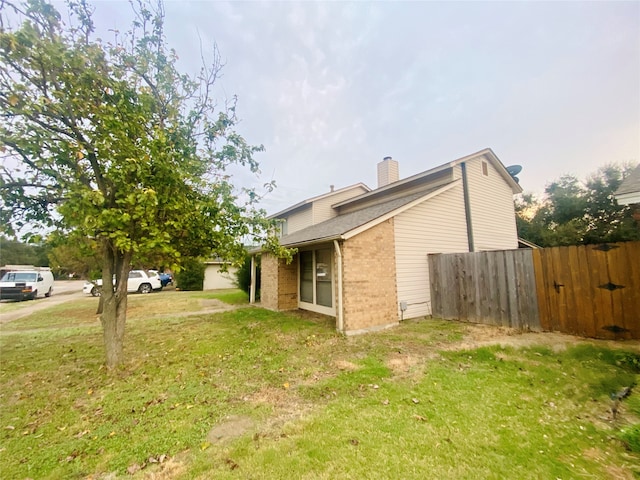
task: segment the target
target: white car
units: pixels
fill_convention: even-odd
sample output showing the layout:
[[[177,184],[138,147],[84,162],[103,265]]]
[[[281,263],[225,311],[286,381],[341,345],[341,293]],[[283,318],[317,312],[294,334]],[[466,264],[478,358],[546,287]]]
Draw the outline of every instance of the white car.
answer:
[[[154,271],[138,270],[130,270],[127,283],[127,291],[130,292],[149,293],[153,291],[159,291],[163,289],[158,273]],[[83,292],[95,296],[100,296],[102,288],[102,279],[99,279],[94,282],[86,282],[83,288]]]

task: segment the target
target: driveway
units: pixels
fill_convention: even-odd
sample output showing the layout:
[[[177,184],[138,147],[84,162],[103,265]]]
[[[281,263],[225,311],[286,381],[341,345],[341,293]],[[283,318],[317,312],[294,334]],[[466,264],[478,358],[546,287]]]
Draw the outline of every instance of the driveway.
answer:
[[[76,280],[74,281],[64,280],[62,281],[55,281],[53,294],[51,297],[39,299],[32,301],[19,302],[5,301],[0,302],[0,324],[4,324],[29,315],[34,312],[79,298],[84,296],[82,289],[85,282]]]

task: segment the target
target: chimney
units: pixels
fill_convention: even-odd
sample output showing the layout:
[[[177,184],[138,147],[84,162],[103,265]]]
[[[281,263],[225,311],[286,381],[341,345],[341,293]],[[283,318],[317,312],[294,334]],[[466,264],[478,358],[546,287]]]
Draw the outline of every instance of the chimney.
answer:
[[[377,166],[378,188],[383,187],[391,183],[393,183],[399,180],[399,169],[398,162],[394,160],[390,156],[386,156]]]

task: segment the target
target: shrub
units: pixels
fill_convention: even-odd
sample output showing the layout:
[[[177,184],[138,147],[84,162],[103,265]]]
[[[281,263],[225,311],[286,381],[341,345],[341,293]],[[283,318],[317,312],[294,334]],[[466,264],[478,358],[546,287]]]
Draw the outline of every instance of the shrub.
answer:
[[[247,255],[243,264],[236,272],[236,285],[247,294],[250,294],[251,274],[251,256]],[[258,256],[256,259],[256,299],[259,299],[260,295],[260,259]]]
[[[633,425],[625,429],[620,432],[619,436],[625,445],[628,450],[632,452],[640,452],[640,424],[636,424],[638,425]]]
[[[182,265],[182,269],[175,275],[176,285],[180,290],[193,291],[202,291],[203,287],[205,267],[204,262],[198,259],[191,258],[184,261]]]

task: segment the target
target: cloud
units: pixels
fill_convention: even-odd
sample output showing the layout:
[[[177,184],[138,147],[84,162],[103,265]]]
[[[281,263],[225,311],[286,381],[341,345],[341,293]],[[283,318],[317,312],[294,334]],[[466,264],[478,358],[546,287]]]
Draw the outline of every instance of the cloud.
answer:
[[[200,65],[200,42],[206,54],[215,41],[227,63],[215,92],[221,101],[237,93],[239,99],[240,131],[250,143],[265,144],[267,151],[258,155],[266,180],[273,176],[280,187],[265,202],[271,212],[328,189],[331,183],[338,187],[361,181],[375,186],[375,164],[387,154],[399,160],[401,176],[407,176],[490,146],[506,164],[523,164],[522,185],[526,190],[541,191],[546,183],[568,171],[584,176],[608,161],[640,160],[640,3],[631,2],[166,2],[168,41],[179,52],[181,69],[194,73]],[[99,2],[96,6],[102,28],[127,28],[127,3]],[[239,172],[237,184],[261,185],[265,181]]]

